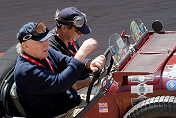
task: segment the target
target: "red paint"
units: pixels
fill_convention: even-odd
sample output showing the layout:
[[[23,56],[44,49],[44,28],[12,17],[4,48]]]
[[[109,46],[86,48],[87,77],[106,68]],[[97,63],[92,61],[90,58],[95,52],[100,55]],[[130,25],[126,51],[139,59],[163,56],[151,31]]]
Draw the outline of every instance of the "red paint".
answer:
[[[0,59],[4,54],[5,53],[0,53]]]
[[[112,85],[107,90],[104,86],[104,89],[106,92],[98,101],[88,112],[84,114],[83,118],[123,118],[123,117],[132,107],[132,100],[136,99],[141,95],[139,95],[135,93],[131,93],[131,87],[139,85],[139,82],[134,82],[129,79],[128,76],[133,75],[153,75],[153,80],[151,81],[146,81],[144,84],[153,86],[153,93],[147,93],[145,96],[148,98],[156,96],[165,95],[165,96],[170,95],[176,96],[174,95],[176,95],[175,91],[169,91],[166,87],[166,83],[171,79],[165,75],[165,77],[163,74],[171,72],[173,70],[172,66],[176,64],[176,48],[175,46],[171,47],[171,51],[169,53],[162,51],[164,50],[158,51],[153,50],[147,55],[151,55],[151,57],[157,54],[162,55],[163,60],[152,60],[155,61],[159,61],[159,64],[152,67],[153,68],[153,72],[143,72],[145,71],[139,72],[140,71],[135,72],[131,71],[132,72],[126,72],[125,69],[135,60],[137,55],[142,55],[142,54],[141,50],[147,46],[151,45],[147,45],[152,38],[157,34],[153,32],[149,32],[144,38],[144,41],[143,41],[137,46],[139,49],[136,53],[135,52],[131,58],[127,57],[125,61],[124,59],[120,71],[115,72],[111,73],[113,78],[112,83]],[[98,104],[101,103],[107,103],[108,105],[108,112],[106,113],[101,113],[99,112],[99,108]],[[176,32],[170,32],[162,32],[162,34],[167,34],[171,33],[176,35]],[[150,92],[152,90],[150,89],[146,89],[146,91]],[[148,61],[144,59],[143,62],[145,65],[145,61]],[[176,44],[176,41],[172,43]],[[175,67],[175,73],[176,71],[176,65]],[[172,78],[176,80],[176,77]],[[146,52],[143,54],[146,55]]]

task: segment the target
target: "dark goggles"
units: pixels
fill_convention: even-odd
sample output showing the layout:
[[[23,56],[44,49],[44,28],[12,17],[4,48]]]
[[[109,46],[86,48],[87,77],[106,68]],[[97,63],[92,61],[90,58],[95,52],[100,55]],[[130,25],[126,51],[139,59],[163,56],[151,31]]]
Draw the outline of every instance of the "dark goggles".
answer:
[[[87,22],[86,17],[86,15],[82,13],[83,16],[75,16],[73,19],[73,21],[68,21],[63,19],[59,17],[58,20],[58,22],[60,22],[66,25],[78,27],[79,28],[83,26],[83,24],[85,24]]]
[[[37,38],[35,37],[39,37],[44,34],[48,32],[49,31],[46,27],[44,23],[45,22],[39,22],[35,27],[33,31],[29,34],[28,34],[23,37],[23,41],[22,42],[26,41],[32,38],[32,37]]]

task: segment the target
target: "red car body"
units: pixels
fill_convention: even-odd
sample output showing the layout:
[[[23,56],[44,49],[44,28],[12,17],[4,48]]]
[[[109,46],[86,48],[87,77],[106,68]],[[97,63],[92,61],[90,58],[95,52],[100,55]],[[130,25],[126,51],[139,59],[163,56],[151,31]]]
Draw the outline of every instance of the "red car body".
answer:
[[[85,111],[86,113],[81,118],[123,118],[126,113],[135,105],[140,102],[148,98],[160,96],[176,96],[175,90],[170,90],[176,86],[176,83],[171,86],[166,85],[172,80],[175,81],[176,77],[174,71],[176,74],[176,65],[175,67],[176,61],[176,32],[161,32],[157,33],[153,32],[148,32],[143,38],[141,42],[137,44],[138,51],[133,54],[130,58],[128,57],[121,63],[119,71],[111,72],[112,77],[113,79],[111,80],[112,84],[108,87],[106,87],[106,81],[103,88],[104,92],[89,110]]]

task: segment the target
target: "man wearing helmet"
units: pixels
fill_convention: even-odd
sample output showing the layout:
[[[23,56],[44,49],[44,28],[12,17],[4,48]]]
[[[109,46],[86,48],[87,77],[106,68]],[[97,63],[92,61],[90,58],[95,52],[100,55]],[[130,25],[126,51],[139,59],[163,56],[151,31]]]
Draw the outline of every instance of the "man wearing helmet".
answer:
[[[55,15],[56,25],[56,29],[55,27],[52,31],[53,34],[54,32],[54,36],[50,37],[50,46],[54,48],[55,50],[59,51],[64,54],[70,56],[75,56],[76,53],[79,46],[77,42],[77,39],[84,34],[89,34],[91,31],[91,29],[87,26],[86,21],[87,23],[86,16],[86,15],[78,10],[77,8],[73,7],[69,7],[62,10],[61,11],[57,10]],[[80,93],[83,93],[88,92],[84,90],[84,89],[79,89],[82,88],[88,86],[91,80],[90,77],[91,76],[87,74],[83,74],[85,75],[81,77],[81,80],[77,81],[78,82],[73,85],[73,88],[81,90],[77,91]],[[90,60],[87,62],[90,63]]]

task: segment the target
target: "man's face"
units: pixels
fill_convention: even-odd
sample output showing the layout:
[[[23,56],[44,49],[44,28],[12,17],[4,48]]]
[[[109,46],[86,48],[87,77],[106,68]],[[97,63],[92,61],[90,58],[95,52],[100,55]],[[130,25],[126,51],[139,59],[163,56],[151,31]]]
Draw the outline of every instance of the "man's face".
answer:
[[[69,41],[77,41],[79,37],[83,35],[82,33],[78,31],[75,27],[70,28],[72,29],[67,28],[67,33],[66,31]]]
[[[43,59],[47,57],[48,55],[48,48],[49,44],[48,40],[43,41],[39,41],[29,40],[25,42],[24,42],[26,46],[23,46],[25,52],[32,56],[36,58]]]

